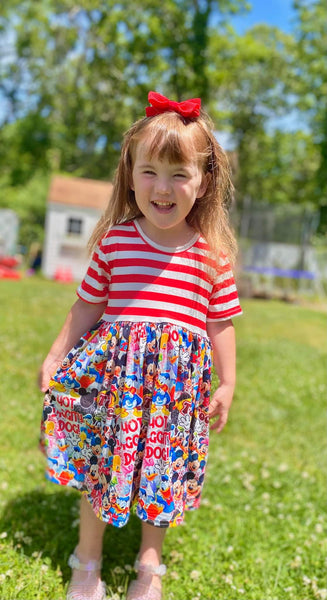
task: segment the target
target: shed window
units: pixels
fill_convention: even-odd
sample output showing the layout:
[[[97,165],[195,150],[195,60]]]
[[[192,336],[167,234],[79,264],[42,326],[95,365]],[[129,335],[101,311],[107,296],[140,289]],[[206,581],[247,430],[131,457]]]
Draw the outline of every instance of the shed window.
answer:
[[[80,234],[82,233],[82,226],[83,222],[82,219],[76,218],[70,218],[68,219],[67,228],[67,233]]]

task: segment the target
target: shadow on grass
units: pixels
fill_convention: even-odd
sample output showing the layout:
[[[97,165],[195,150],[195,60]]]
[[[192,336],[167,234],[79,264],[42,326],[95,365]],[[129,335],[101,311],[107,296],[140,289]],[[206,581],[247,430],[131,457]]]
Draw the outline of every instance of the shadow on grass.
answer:
[[[35,490],[24,495],[20,495],[5,506],[0,521],[0,531],[6,531],[8,540],[12,540],[13,546],[19,554],[23,550],[25,555],[31,557],[35,552],[42,553],[42,560],[48,558],[55,571],[59,565],[63,578],[63,582],[67,582],[70,578],[70,570],[66,563],[78,540],[78,526],[72,524],[79,516],[79,504],[80,494],[72,490],[67,491],[60,488],[51,494],[39,490]],[[128,524],[120,529],[112,526],[108,526],[105,533],[103,560],[103,569],[104,575],[117,566],[122,567],[127,564],[133,565],[139,546],[141,531],[141,522],[136,516],[131,515]]]

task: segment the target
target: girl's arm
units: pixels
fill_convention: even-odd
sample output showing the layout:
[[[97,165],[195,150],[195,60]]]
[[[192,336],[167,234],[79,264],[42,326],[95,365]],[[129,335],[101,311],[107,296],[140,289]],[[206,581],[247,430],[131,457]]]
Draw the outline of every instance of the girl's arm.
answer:
[[[69,351],[78,341],[83,334],[87,331],[101,318],[107,303],[93,304],[88,303],[80,299],[78,299],[71,308],[67,316],[63,326],[58,336],[54,342],[47,356],[42,365],[39,375],[39,386],[42,393],[47,391],[50,379],[60,365],[62,361]]]
[[[212,344],[214,365],[219,379],[219,386],[212,396],[209,408],[209,418],[219,416],[218,420],[210,427],[220,433],[226,424],[230,407],[232,403],[236,377],[236,361],[235,338],[234,326],[231,320],[224,321],[207,322],[207,332]]]

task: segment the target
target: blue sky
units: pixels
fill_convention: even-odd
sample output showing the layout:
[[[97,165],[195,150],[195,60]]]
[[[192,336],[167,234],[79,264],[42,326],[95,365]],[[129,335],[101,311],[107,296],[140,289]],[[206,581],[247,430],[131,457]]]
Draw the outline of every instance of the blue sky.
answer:
[[[258,23],[265,23],[271,26],[276,26],[286,32],[290,31],[292,27],[292,19],[294,19],[294,11],[292,7],[293,0],[248,0],[252,7],[251,11],[243,15],[235,15],[231,20],[234,27],[241,35],[243,33],[249,28]]]

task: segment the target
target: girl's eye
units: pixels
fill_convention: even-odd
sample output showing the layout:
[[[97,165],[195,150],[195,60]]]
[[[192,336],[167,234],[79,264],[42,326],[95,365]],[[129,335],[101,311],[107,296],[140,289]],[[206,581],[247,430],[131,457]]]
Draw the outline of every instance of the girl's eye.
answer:
[[[187,177],[185,173],[177,173],[173,176],[180,178],[185,178]]]
[[[155,174],[154,171],[148,170],[146,170],[142,173],[147,174],[154,175]]]

